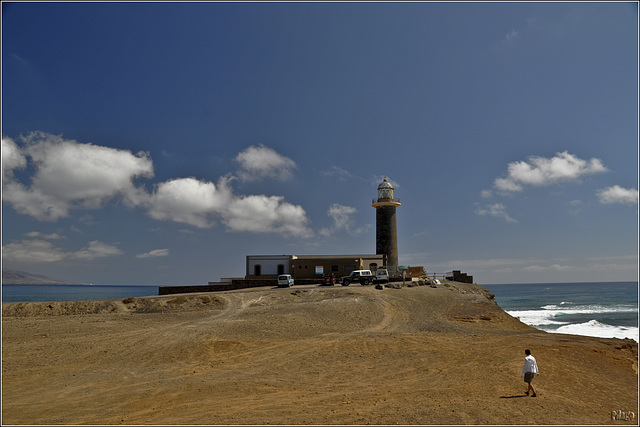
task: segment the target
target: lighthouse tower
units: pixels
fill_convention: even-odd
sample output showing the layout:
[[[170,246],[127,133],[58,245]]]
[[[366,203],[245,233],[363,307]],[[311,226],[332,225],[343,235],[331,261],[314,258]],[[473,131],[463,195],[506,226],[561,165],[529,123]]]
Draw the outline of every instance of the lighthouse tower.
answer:
[[[385,175],[383,180],[378,187],[378,198],[373,200],[372,207],[376,208],[376,254],[381,254],[386,255],[386,265],[390,275],[396,275],[398,267],[398,251],[397,236],[396,213],[396,208],[402,205],[399,200],[394,198],[394,188]]]

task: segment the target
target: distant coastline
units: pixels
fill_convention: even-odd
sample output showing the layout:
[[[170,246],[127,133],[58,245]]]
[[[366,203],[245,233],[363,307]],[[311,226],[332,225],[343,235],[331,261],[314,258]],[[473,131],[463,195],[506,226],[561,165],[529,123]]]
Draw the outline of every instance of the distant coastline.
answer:
[[[3,268],[2,271],[2,284],[11,285],[89,285],[85,283],[70,282],[66,280],[54,278],[43,275],[31,273],[23,271]]]

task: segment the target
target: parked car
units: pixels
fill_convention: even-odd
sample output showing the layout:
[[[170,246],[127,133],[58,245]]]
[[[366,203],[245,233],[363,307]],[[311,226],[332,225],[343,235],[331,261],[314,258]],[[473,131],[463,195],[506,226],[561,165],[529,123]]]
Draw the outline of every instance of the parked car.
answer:
[[[341,281],[342,286],[349,286],[350,283],[356,281],[360,282],[361,285],[368,285],[374,282],[374,276],[370,270],[356,270],[351,272],[349,276],[343,277]]]
[[[348,276],[343,277],[341,280],[342,286],[349,286],[350,283],[356,281],[360,282],[360,284],[366,286],[370,284],[377,283],[389,283],[389,277],[387,269],[380,268],[374,273],[372,273],[371,270],[355,270]]]
[[[378,268],[375,272],[374,274],[375,278],[375,282],[380,283],[388,283],[389,281],[389,277],[388,270],[384,268]]]
[[[326,274],[322,276],[322,285],[327,286],[334,286],[335,284],[335,275],[332,273],[328,274]]]
[[[283,274],[285,275],[279,275],[278,278],[278,287],[289,287],[294,285],[294,279],[291,275],[287,274]]]

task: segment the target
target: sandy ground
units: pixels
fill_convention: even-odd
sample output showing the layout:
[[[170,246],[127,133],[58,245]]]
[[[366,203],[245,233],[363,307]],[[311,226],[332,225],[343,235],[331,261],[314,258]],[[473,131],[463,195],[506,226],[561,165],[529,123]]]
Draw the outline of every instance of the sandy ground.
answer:
[[[3,304],[2,333],[2,424],[254,424],[405,424],[638,424],[638,345],[632,340],[605,339],[543,333],[527,326],[503,312],[483,287],[454,283],[436,288],[425,286],[378,290],[371,286],[266,288],[206,294],[175,295],[110,301]],[[531,348],[542,372],[534,381],[538,397],[524,396],[525,384],[520,376],[525,348]],[[613,410],[620,419],[633,412],[633,420],[612,420]]]

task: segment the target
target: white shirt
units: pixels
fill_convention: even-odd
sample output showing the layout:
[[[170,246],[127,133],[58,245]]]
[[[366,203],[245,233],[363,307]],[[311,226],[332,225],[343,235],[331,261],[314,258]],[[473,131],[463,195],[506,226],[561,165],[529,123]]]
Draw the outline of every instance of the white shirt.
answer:
[[[536,360],[532,355],[529,355],[525,357],[524,364],[521,376],[522,376],[527,372],[531,372],[535,374],[538,374],[539,372]]]

